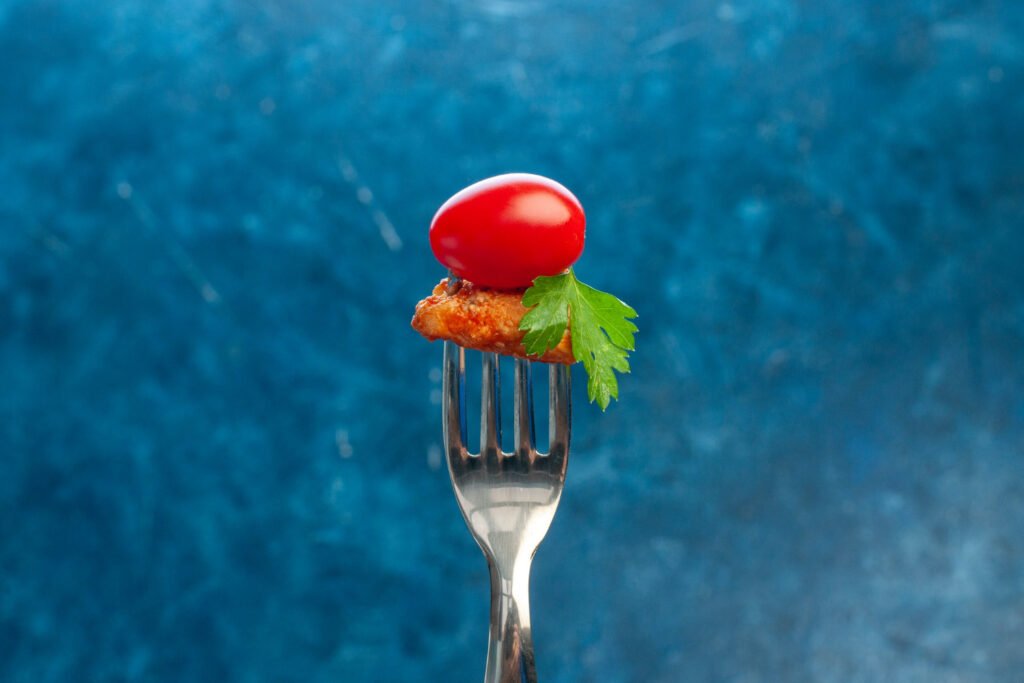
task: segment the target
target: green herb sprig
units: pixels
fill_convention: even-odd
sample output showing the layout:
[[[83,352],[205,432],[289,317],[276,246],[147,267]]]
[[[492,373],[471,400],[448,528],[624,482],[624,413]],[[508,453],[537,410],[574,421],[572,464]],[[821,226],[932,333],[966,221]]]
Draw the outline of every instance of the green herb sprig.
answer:
[[[523,341],[527,353],[539,356],[558,345],[568,325],[575,359],[583,364],[588,376],[588,396],[591,402],[596,401],[603,411],[607,408],[612,398],[618,399],[618,383],[614,372],[629,373],[628,353],[634,350],[634,335],[639,329],[629,320],[638,316],[635,310],[614,296],[591,287],[578,280],[571,269],[562,275],[537,277],[530,288],[524,292],[522,302],[529,310],[520,321],[519,328],[526,331]]]

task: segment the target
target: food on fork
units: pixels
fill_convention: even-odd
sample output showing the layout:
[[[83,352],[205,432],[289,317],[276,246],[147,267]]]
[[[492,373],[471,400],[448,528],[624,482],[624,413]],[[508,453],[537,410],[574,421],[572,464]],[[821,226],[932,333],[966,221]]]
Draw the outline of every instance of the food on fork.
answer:
[[[504,291],[481,287],[468,281],[455,281],[445,278],[434,289],[432,295],[417,304],[412,326],[429,340],[442,339],[450,340],[463,347],[552,363],[572,364],[577,361],[573,355],[569,333],[565,330],[557,345],[537,357],[530,357],[521,341],[525,333],[518,327],[527,310],[522,303],[523,290]]]
[[[506,174],[478,182],[458,192],[444,203],[437,212],[430,227],[430,242],[436,258],[455,275],[481,286],[499,289],[528,288],[537,276],[552,276],[566,271],[579,257],[583,250],[585,234],[585,217],[581,203],[563,186],[545,177],[528,174]]]
[[[430,242],[436,257],[453,274],[435,287],[433,294],[417,304],[412,326],[430,340],[446,339],[465,347],[552,363],[582,362],[588,375],[588,396],[604,409],[619,395],[615,372],[629,373],[628,353],[634,349],[636,311],[617,298],[580,282],[572,269],[584,246],[585,218],[581,203],[568,189],[553,180],[532,174],[516,173],[491,177],[461,190],[444,203],[434,217],[430,229]]]

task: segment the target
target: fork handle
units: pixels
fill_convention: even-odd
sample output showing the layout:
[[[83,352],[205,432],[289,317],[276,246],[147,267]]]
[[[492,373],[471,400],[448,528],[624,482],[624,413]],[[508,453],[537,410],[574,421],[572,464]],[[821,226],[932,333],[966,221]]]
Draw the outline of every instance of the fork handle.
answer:
[[[529,611],[529,586],[530,558],[519,561],[511,571],[504,572],[495,562],[488,558],[491,582],[491,606],[488,650],[484,683],[537,683]]]

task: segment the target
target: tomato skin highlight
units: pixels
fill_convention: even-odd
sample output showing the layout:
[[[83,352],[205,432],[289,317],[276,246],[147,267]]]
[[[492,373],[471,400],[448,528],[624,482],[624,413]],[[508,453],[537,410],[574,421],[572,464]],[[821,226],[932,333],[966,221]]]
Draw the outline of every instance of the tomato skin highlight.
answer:
[[[434,216],[429,233],[432,249],[437,259],[457,276],[482,286],[498,289],[528,288],[537,276],[559,274],[571,266],[581,255],[585,238],[585,215],[579,200],[564,186],[543,176],[521,173],[511,173],[482,180],[458,192],[444,203]]]

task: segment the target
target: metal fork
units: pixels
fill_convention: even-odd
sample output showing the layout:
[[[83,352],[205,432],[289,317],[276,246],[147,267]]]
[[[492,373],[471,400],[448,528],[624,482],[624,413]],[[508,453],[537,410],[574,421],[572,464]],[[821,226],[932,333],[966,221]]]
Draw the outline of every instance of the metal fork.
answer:
[[[534,554],[553,520],[564,486],[571,429],[570,368],[564,365],[550,365],[550,390],[549,453],[543,456],[535,448],[530,361],[515,360],[514,414],[515,428],[513,453],[501,451],[498,356],[493,353],[483,353],[483,367],[480,454],[471,456],[466,447],[466,422],[464,406],[464,349],[445,341],[442,410],[444,444],[453,490],[470,532],[483,551],[489,565],[491,584],[490,631],[484,683],[537,683],[531,630],[528,595],[529,572]]]

